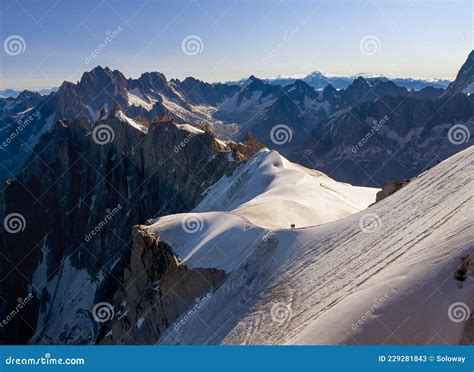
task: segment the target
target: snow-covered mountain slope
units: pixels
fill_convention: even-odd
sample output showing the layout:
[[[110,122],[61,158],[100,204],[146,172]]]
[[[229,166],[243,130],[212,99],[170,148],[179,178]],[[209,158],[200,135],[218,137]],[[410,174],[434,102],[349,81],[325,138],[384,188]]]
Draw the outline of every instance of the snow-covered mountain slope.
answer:
[[[247,123],[259,117],[263,117],[266,109],[270,107],[277,97],[277,93],[281,90],[281,87],[274,86],[267,84],[252,75],[246,82],[236,89],[234,93],[221,102],[217,107],[216,117],[229,121],[235,121],[241,123]]]
[[[134,122],[116,107],[105,118],[93,123],[83,117],[72,121],[62,120],[52,125],[51,130],[44,134],[34,151],[42,157],[31,156],[27,166],[22,168],[17,178],[5,185],[2,208],[5,216],[21,216],[21,221],[30,221],[21,233],[11,234],[6,224],[0,231],[0,269],[3,279],[0,285],[0,319],[4,319],[11,311],[9,304],[17,305],[17,299],[31,293],[34,298],[22,311],[22,317],[16,317],[0,329],[0,344],[74,344],[95,343],[102,329],[93,317],[93,307],[98,301],[112,303],[114,293],[121,291],[121,284],[131,277],[124,272],[131,258],[129,249],[132,227],[153,216],[168,215],[192,210],[199,202],[202,194],[225,174],[229,173],[257,151],[258,143],[250,138],[242,143],[221,143],[207,131],[203,131],[187,124],[176,124],[165,116],[142,128],[140,122]],[[160,275],[168,267],[166,259],[160,262]],[[192,300],[202,293],[198,285]],[[106,173],[111,176],[110,183],[103,180]],[[142,292],[133,291],[135,299]],[[164,319],[175,319],[175,314]],[[144,260],[151,265],[158,263]]]
[[[147,229],[171,245],[176,253],[188,267],[219,268],[229,272],[236,268],[245,256],[253,251],[262,234],[274,232],[269,229],[290,229],[292,225],[302,227],[322,224],[345,217],[364,209],[373,202],[379,189],[358,187],[334,181],[323,173],[308,169],[288,161],[277,152],[263,149],[244,164],[235,170],[231,176],[225,176],[209,189],[205,198],[191,213],[187,213],[161,217]]]
[[[229,256],[236,255],[235,249],[240,248],[238,263],[221,286],[213,293],[205,306],[186,314],[186,320],[178,319],[179,327],[170,327],[168,333],[158,341],[164,344],[452,344],[459,343],[465,322],[474,306],[474,282],[471,275],[461,286],[455,276],[464,255],[474,256],[474,234],[472,228],[473,203],[472,180],[474,157],[474,147],[470,147],[420,175],[393,195],[361,212],[331,223],[313,227],[272,231],[250,225],[246,226],[232,214],[222,215],[218,224],[212,217],[217,212],[194,215],[197,225],[187,225],[189,235],[181,231],[184,240],[192,239],[202,263],[228,268]],[[160,234],[161,219],[148,229]],[[199,267],[199,260],[185,259],[190,266]],[[177,252],[181,253],[180,238],[175,238]],[[170,238],[165,232],[163,239]]]
[[[287,160],[277,152],[263,149],[245,164],[238,169],[230,176],[225,176],[209,190],[205,198],[193,212],[216,211],[231,211],[258,226],[275,229],[289,228],[293,224],[298,227],[302,227],[330,222],[360,211],[373,202],[378,189],[373,188],[357,187],[335,181],[323,173],[303,167]]]

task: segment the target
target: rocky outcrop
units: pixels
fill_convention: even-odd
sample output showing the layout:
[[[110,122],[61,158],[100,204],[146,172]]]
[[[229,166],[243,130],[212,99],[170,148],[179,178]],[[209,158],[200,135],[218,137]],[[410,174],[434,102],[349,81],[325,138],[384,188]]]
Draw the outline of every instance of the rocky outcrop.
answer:
[[[374,204],[382,200],[391,195],[402,188],[403,187],[411,181],[409,180],[402,180],[398,181],[386,181],[382,188],[376,195],[376,200]]]
[[[445,96],[449,97],[459,93],[464,93],[469,94],[474,93],[474,50],[470,52],[470,53],[467,59],[459,71],[457,75],[455,80],[448,86],[445,92]]]
[[[234,158],[239,161],[244,161],[249,158],[254,154],[265,147],[261,142],[254,138],[250,132],[247,132],[244,136],[242,142],[236,143],[231,142],[227,143],[227,144],[232,151]]]
[[[93,342],[101,330],[100,324],[92,321],[92,308],[98,302],[110,302],[122,285],[124,269],[130,262],[132,226],[163,215],[189,211],[196,205],[206,189],[239,164],[228,151],[216,151],[212,145],[216,139],[207,132],[199,134],[180,129],[171,121],[153,122],[146,134],[116,117],[94,123],[85,118],[79,118],[73,121],[59,121],[50,132],[42,136],[34,151],[15,179],[10,181],[4,191],[2,220],[12,214],[20,215],[24,222],[21,230],[11,233],[0,226],[0,297],[8,304],[15,304],[18,298],[33,293],[33,298],[19,316],[0,329],[0,341],[10,344],[36,343],[40,344],[65,343],[83,344]],[[7,306],[0,306],[1,319],[9,311]]]
[[[197,115],[189,104],[196,102],[205,105],[222,100],[232,91],[232,87],[225,85],[214,85],[196,81],[196,84],[171,84],[163,74],[156,72],[144,73],[137,79],[127,79],[120,71],[98,66],[84,73],[79,81],[75,83],[67,81],[63,82],[57,91],[47,96],[42,96],[35,92],[24,91],[15,98],[0,99],[0,118],[2,126],[0,133],[0,182],[15,175],[21,167],[43,134],[51,129],[52,124],[60,120],[71,121],[79,117],[85,117],[92,121],[102,118],[104,112],[112,110],[115,104],[119,105],[129,118],[153,121],[154,117],[168,113],[177,123],[199,123],[208,114],[197,111]],[[165,100],[172,103],[166,107]],[[170,108],[178,108],[171,113]]]
[[[133,248],[130,255],[130,261],[124,271],[122,288],[114,296],[114,306],[119,310],[103,331],[97,342],[104,344],[154,344],[158,339],[175,320],[193,306],[204,306],[207,298],[211,296],[214,289],[220,285],[225,277],[224,271],[216,269],[188,269],[185,265],[181,265],[169,246],[158,238],[148,233],[140,225],[133,228]]]

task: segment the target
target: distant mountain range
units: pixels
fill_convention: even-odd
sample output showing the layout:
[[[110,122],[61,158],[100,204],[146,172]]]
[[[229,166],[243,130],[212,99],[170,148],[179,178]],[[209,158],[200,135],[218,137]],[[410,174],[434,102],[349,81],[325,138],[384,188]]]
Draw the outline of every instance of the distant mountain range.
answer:
[[[314,73],[301,80],[281,81],[282,85],[276,85],[277,80],[269,82],[253,76],[238,84],[207,83],[191,77],[181,81],[177,79],[167,80],[163,74],[157,72],[145,73],[137,79],[128,79],[119,71],[99,66],[84,74],[78,83],[64,82],[57,91],[46,95],[25,91],[15,97],[0,99],[0,118],[3,122],[3,129],[0,133],[0,140],[5,141],[12,135],[17,139],[6,146],[0,156],[0,179],[12,178],[28,156],[43,133],[51,128],[52,124],[61,119],[69,120],[83,116],[93,121],[99,119],[101,112],[110,110],[116,105],[122,108],[125,116],[132,120],[141,119],[151,123],[155,117],[167,113],[177,124],[208,125],[219,138],[239,141],[250,131],[256,138],[271,148],[275,148],[295,161],[301,157],[301,146],[307,146],[303,163],[310,167],[321,166],[327,171],[329,169],[309,154],[312,147],[309,138],[319,138],[321,129],[347,116],[357,117],[351,113],[379,105],[390,107],[391,98],[397,98],[401,105],[398,109],[410,105],[410,111],[419,112],[418,107],[444,107],[443,101],[449,97],[472,89],[471,53],[458,78],[450,84],[447,91],[423,83],[417,84],[415,89],[409,89],[385,78],[344,78],[348,85],[342,88],[341,81],[326,77],[320,73]],[[372,178],[364,181],[372,185],[383,183],[393,169],[387,167]],[[286,130],[289,140],[274,140],[272,129],[278,125]],[[454,112],[463,113],[462,120],[469,120],[471,97],[458,98],[468,103],[464,111],[453,108]],[[343,175],[337,174],[341,179],[361,184],[361,179],[345,169]],[[403,117],[406,128],[415,128],[418,124],[416,116]],[[21,119],[29,118],[27,126],[17,133],[12,134]],[[391,112],[385,112],[379,117],[373,117],[373,113],[363,115],[378,121]],[[393,126],[398,127],[396,121],[402,118],[391,116]],[[454,117],[446,116],[447,124],[453,123]],[[408,131],[395,134],[404,138]],[[329,143],[329,138],[322,143],[318,141],[319,146]],[[384,139],[384,148],[387,148],[389,139]],[[378,166],[378,160],[368,168]],[[417,168],[410,175],[416,174]],[[366,151],[371,147],[365,146]]]
[[[429,80],[406,78],[390,78],[383,76],[375,76],[372,74],[359,74],[355,76],[327,76],[320,72],[315,71],[302,78],[280,77],[261,79],[263,81],[271,84],[284,86],[293,84],[297,80],[301,80],[305,82],[310,86],[316,89],[322,89],[331,84],[335,89],[346,89],[353,81],[359,77],[363,77],[368,80],[376,80],[391,81],[397,85],[412,90],[418,90],[429,87],[445,89],[452,82],[445,79],[433,79]],[[0,98],[6,98],[10,97],[15,98],[22,92],[20,90],[10,89],[0,90]],[[42,95],[47,95],[58,90],[58,86],[51,88],[38,89],[37,92]],[[247,79],[245,78],[238,81],[229,81],[225,84],[232,85],[238,85],[244,83]]]
[[[391,81],[397,85],[412,90],[418,90],[429,87],[445,89],[450,83],[450,81],[445,79],[434,79],[430,80],[406,78],[390,78],[383,76],[375,76],[372,74],[364,74],[364,73],[354,76],[327,76],[317,70],[301,78],[283,77],[279,77],[263,79],[262,80],[273,85],[279,85],[284,86],[293,84],[297,80],[302,80],[310,86],[316,89],[322,89],[331,84],[335,89],[346,89],[355,80],[359,77],[363,77],[367,80],[374,80]],[[247,79],[240,79],[242,80],[227,82],[231,85],[237,84],[241,84]]]
[[[0,98],[16,98],[23,91],[12,89],[7,89],[3,90],[0,90]],[[33,91],[38,93],[41,95],[47,95],[58,90],[57,86],[53,88],[48,88],[40,89],[36,91]]]

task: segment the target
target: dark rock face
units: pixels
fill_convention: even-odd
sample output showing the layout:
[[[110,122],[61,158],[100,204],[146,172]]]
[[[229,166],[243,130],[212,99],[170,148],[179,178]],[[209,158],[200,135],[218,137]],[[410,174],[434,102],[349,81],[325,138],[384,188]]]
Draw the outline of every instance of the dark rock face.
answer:
[[[216,105],[233,92],[235,87],[222,84],[208,84],[192,78],[183,81],[175,80],[168,82],[163,74],[156,72],[144,73],[137,79],[127,79],[120,71],[98,66],[88,72],[85,72],[77,83],[65,81],[57,91],[47,96],[42,96],[38,93],[25,91],[15,98],[0,99],[0,144],[6,140],[10,141],[7,149],[0,151],[0,181],[13,178],[38,141],[40,136],[51,128],[52,124],[59,120],[73,120],[78,117],[85,117],[92,121],[101,117],[101,112],[108,111],[118,104],[127,116],[134,119],[139,117],[149,122],[166,113],[178,123],[201,123],[207,115],[193,113],[191,105]],[[28,109],[32,110],[22,115],[31,116],[26,127],[21,124],[18,114]],[[179,108],[174,111],[165,106],[164,99]]]
[[[334,111],[341,107],[343,101],[338,92],[330,86],[321,93],[316,92],[313,88],[301,80],[297,80],[284,88],[265,83],[261,80],[251,76],[237,91],[219,106],[215,116],[220,119],[238,123],[240,127],[237,137],[242,138],[246,132],[251,132],[260,142],[285,154],[291,149],[297,147],[313,128]],[[275,139],[272,133],[273,127],[284,125],[290,140],[281,142]]]
[[[238,143],[230,142],[226,145],[232,150],[233,157],[239,161],[244,161],[250,158],[254,154],[265,147],[264,145],[254,138],[250,132],[245,134],[243,141]]]
[[[346,104],[356,104],[361,102],[382,100],[386,97],[404,97],[410,95],[410,91],[393,83],[392,81],[379,79],[366,79],[362,77],[358,77],[352,84],[348,86],[345,90],[341,91],[341,95]]]
[[[410,182],[410,180],[400,180],[398,181],[386,181],[382,188],[376,195],[376,200],[374,204],[384,199],[393,194],[400,189]]]
[[[91,310],[95,303],[103,301],[111,302],[113,296],[122,285],[124,268],[130,261],[131,227],[153,217],[190,210],[194,207],[203,191],[236,165],[227,152],[214,150],[214,136],[207,133],[197,134],[178,129],[172,122],[157,122],[150,125],[149,133],[145,134],[131,126],[114,118],[92,124],[88,119],[80,118],[71,122],[59,121],[51,131],[42,136],[35,150],[17,176],[5,189],[3,197],[2,219],[12,213],[19,213],[25,220],[25,229],[14,234],[2,229],[0,237],[0,295],[5,304],[15,304],[17,298],[32,293],[33,298],[21,313],[0,330],[0,341],[11,344],[36,343],[93,343],[100,329],[91,316]],[[102,124],[113,131],[113,141],[99,146],[94,130]],[[0,319],[10,311],[7,305],[0,307]]]
[[[106,326],[97,342],[104,344],[154,344],[158,339],[176,319],[192,306],[203,306],[213,290],[221,284],[225,278],[224,271],[216,269],[188,269],[183,265],[179,265],[177,258],[173,254],[171,248],[153,235],[148,234],[142,227],[138,226],[133,229],[133,247],[130,257],[130,261],[124,271],[123,277],[124,283],[122,287],[114,296],[114,305],[119,310],[114,318]]]
[[[35,92],[23,91],[15,98],[10,97],[0,100],[0,180],[1,184],[6,179],[14,177],[16,173],[20,168],[23,162],[29,154],[41,135],[46,131],[48,126],[51,122],[48,121],[49,114],[47,109],[42,109],[42,104],[48,99]]]
[[[138,80],[126,79],[120,71],[98,66],[89,72],[85,72],[77,84],[65,81],[60,87],[57,93],[51,97],[49,104],[56,113],[56,119],[67,119],[71,120],[77,117],[85,117],[96,121],[102,108],[111,109],[116,103],[122,107],[128,116],[133,118],[139,115],[144,115],[150,122],[154,116],[164,114],[165,110],[157,93],[170,94],[172,98],[177,99],[176,94],[168,87],[164,75],[157,73],[151,73],[143,74]],[[156,101],[151,101],[143,96],[143,101],[152,108],[148,110],[141,106],[129,103],[129,92],[134,92],[141,96],[143,92],[152,93]]]
[[[188,102],[195,104],[204,104],[214,106],[216,106],[220,103],[227,97],[234,93],[238,88],[238,86],[218,83],[214,84],[207,83],[191,77],[188,77],[182,81],[175,79],[171,80],[171,84],[180,91]]]
[[[343,96],[345,100],[350,102],[373,101],[387,97],[385,96],[394,97],[407,96],[410,92],[405,88],[400,87],[389,81],[374,80],[368,81],[360,76],[344,91]]]
[[[236,93],[225,101],[215,114],[217,118],[237,122],[240,126],[239,136],[250,130],[256,138],[264,143],[269,147],[277,150],[287,156],[293,151],[300,148],[303,143],[307,141],[312,131],[319,131],[326,120],[330,120],[331,115],[337,115],[348,109],[357,110],[359,106],[377,101],[387,105],[395,98],[403,97],[410,98],[413,105],[423,107],[425,100],[435,100],[442,94],[442,90],[429,87],[418,91],[410,90],[398,86],[387,79],[366,79],[359,77],[344,90],[337,90],[331,85],[327,85],[320,93],[302,80],[297,80],[283,88],[269,84],[252,76],[239,89]],[[285,125],[291,133],[291,140],[281,143],[271,137],[272,129],[278,125]],[[244,105],[247,99],[252,102],[248,110],[239,110],[239,104]]]
[[[448,87],[445,92],[445,96],[449,97],[459,93],[474,93],[474,49],[470,54],[458,73],[456,78]]]
[[[434,100],[442,96],[444,92],[443,88],[426,87],[422,89],[417,91],[411,91],[410,93],[410,97],[416,98],[420,100]]]
[[[474,102],[472,96],[459,94],[449,98],[441,98],[434,101],[421,101],[408,97],[386,97],[383,101],[364,102],[332,116],[318,126],[311,134],[301,148],[289,154],[290,160],[324,172],[336,179],[358,185],[365,185],[381,187],[387,179],[403,179],[413,177],[428,167],[473,144],[473,139],[468,135],[474,131]],[[454,141],[450,136],[450,128],[461,131],[465,134],[462,141]]]

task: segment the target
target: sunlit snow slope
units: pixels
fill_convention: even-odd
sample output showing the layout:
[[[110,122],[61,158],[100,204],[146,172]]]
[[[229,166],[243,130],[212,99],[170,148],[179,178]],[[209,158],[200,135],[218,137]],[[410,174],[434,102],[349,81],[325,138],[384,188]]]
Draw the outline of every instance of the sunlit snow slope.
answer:
[[[466,319],[453,308],[472,311],[474,304],[474,281],[471,276],[461,285],[453,276],[465,254],[474,255],[472,183],[474,151],[472,146],[422,174],[398,192],[361,212],[331,223],[307,228],[271,231],[244,223],[233,214],[215,219],[212,213],[199,214],[205,222],[193,233],[178,233],[177,229],[167,237],[176,241],[180,251],[188,238],[194,242],[185,250],[191,251],[194,243],[199,255],[190,261],[196,267],[199,263],[232,269],[226,281],[213,293],[210,301],[187,317],[178,327],[170,326],[169,333],[158,341],[164,344],[429,344],[459,343]],[[149,229],[159,233],[159,223]],[[164,230],[171,221],[163,222]]]
[[[232,175],[223,178],[210,188],[203,201],[190,213],[161,217],[149,229],[168,243],[188,267],[219,267],[229,272],[241,263],[246,254],[252,252],[265,229],[290,229],[293,224],[297,228],[317,225],[340,219],[364,209],[374,201],[378,189],[352,186],[348,184],[337,182],[320,172],[308,169],[288,161],[277,152],[264,149],[234,171]]]

